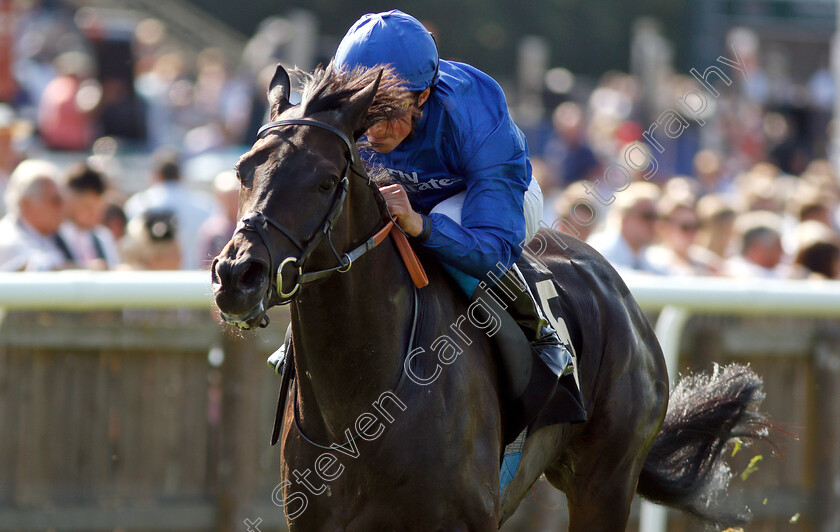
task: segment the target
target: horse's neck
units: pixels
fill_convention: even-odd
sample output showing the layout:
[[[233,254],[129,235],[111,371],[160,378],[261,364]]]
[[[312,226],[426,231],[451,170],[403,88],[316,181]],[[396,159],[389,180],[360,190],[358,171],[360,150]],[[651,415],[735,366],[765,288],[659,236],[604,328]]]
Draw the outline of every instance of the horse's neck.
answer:
[[[295,365],[299,392],[297,406],[310,437],[341,438],[348,427],[384,392],[392,389],[400,375],[412,319],[413,298],[411,281],[393,243],[387,240],[363,257],[345,274],[334,274],[319,284],[306,289],[292,306],[292,319],[295,348]]]

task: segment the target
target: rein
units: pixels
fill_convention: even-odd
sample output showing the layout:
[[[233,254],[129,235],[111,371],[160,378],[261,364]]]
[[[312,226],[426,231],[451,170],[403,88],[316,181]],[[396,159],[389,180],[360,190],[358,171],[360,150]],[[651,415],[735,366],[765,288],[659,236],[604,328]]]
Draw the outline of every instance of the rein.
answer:
[[[332,229],[343,210],[349,186],[349,176],[351,171],[356,175],[366,179],[367,184],[378,193],[378,189],[367,175],[349,138],[340,130],[331,125],[311,119],[290,119],[269,122],[260,128],[257,135],[257,140],[264,138],[271,131],[284,126],[302,126],[315,127],[328,131],[340,138],[348,149],[349,154],[337,195],[319,228],[305,244],[296,238],[289,229],[262,213],[256,211],[247,213],[240,219],[234,234],[243,231],[255,231],[269,252],[269,271],[276,271],[276,275],[269,277],[268,296],[275,292],[281,297],[281,305],[289,303],[302,284],[310,283],[336,272],[343,273],[348,271],[354,261],[381,243],[396,225],[390,215],[385,210],[388,220],[384,226],[358,246],[347,252],[339,254],[332,242]],[[328,242],[331,250],[339,263],[337,266],[320,270],[304,272],[306,262],[325,237]],[[299,257],[289,256],[278,263],[268,239],[268,230],[269,226],[279,231],[301,251]],[[283,270],[289,263],[298,270],[294,286],[289,292],[284,292]],[[262,328],[268,324],[264,316]]]

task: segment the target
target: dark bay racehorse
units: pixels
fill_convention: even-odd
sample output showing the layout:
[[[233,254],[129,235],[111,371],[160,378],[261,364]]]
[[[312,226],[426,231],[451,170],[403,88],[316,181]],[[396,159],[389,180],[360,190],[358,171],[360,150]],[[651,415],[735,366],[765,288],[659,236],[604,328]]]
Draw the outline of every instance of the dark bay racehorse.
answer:
[[[416,290],[395,245],[379,231],[390,221],[384,202],[362,166],[354,143],[372,122],[398,114],[406,97],[388,71],[335,72],[329,67],[306,77],[301,105],[289,105],[289,75],[279,66],[269,92],[272,119],[237,165],[241,184],[239,228],[211,268],[216,303],[227,321],[246,329],[262,325],[267,307],[291,302],[295,381],[282,432],[282,485],[272,498],[285,509],[292,531],[495,530],[511,515],[540,474],[568,495],[571,531],[623,531],[635,492],[719,524],[735,517],[705,504],[723,467],[721,455],[731,437],[763,438],[764,420],[753,411],[761,396],[761,381],[746,368],[734,366],[686,382],[669,398],[666,369],[654,332],[619,276],[596,251],[570,237],[554,235],[541,257],[554,274],[579,362],[579,376],[588,416],[587,423],[546,426],[529,436],[517,475],[500,499],[499,482],[502,428],[498,370],[491,337],[492,312],[477,312],[432,260],[424,260],[431,284]]]

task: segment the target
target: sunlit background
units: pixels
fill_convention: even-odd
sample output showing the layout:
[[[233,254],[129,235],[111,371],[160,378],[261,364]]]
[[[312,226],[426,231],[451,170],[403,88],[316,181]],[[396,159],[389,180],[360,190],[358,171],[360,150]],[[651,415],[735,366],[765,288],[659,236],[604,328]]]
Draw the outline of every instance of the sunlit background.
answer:
[[[617,266],[656,326],[675,373],[710,369],[713,363],[745,362],[765,379],[767,398],[762,408],[787,432],[780,451],[752,446],[730,451],[733,477],[727,502],[753,511],[747,531],[840,531],[840,306],[817,296],[835,291],[840,274],[840,150],[834,134],[840,55],[833,51],[839,4],[822,0],[596,0],[429,0],[386,3],[378,1],[296,0],[0,0],[0,192],[7,194],[0,212],[12,224],[19,210],[6,186],[21,161],[48,160],[61,196],[55,208],[71,253],[57,262],[3,249],[10,225],[0,226],[0,531],[203,530],[248,531],[285,529],[284,515],[271,496],[280,479],[279,448],[268,446],[279,381],[263,361],[282,342],[289,311],[276,309],[270,329],[243,336],[221,327],[210,306],[207,265],[234,230],[238,186],[230,171],[266,118],[265,89],[277,63],[306,70],[328,63],[346,29],[363,13],[398,7],[418,18],[435,34],[442,58],[467,62],[489,73],[503,87],[513,116],[528,138],[534,173],[545,194],[544,224],[588,241]],[[568,517],[563,496],[541,479],[503,531],[564,531]],[[647,532],[703,530],[684,516],[635,504],[629,529]],[[722,290],[718,307],[679,287],[720,289],[719,277],[759,294],[786,294],[763,307]],[[88,171],[106,187],[84,201],[72,192],[71,177]],[[83,228],[96,226],[101,243],[77,249],[65,225]],[[622,238],[633,251],[633,262],[611,254]],[[103,285],[97,270],[120,271],[119,283]],[[37,280],[16,270],[65,270]],[[615,182],[614,165],[626,167],[633,183]],[[160,278],[133,275],[160,269]],[[160,200],[166,178],[169,200]]]

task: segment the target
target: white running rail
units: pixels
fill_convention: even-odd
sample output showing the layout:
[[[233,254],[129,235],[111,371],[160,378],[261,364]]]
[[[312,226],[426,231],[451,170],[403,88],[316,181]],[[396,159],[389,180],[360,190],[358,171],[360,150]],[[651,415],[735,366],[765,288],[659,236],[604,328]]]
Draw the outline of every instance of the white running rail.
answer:
[[[0,272],[0,307],[9,310],[77,310],[131,308],[210,308],[212,304],[209,271],[178,271],[168,272],[122,271],[97,272],[81,270],[43,273],[18,273]],[[668,306],[675,306],[692,313],[733,314],[741,315],[840,316],[840,282],[787,280],[738,280],[714,278],[637,276],[625,276],[626,282],[637,302],[645,311],[658,311]]]

